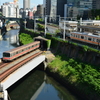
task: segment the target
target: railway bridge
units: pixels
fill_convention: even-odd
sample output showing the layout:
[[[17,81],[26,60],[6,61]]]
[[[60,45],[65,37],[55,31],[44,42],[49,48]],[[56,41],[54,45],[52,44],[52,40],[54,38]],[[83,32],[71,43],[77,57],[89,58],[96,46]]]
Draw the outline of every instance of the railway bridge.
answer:
[[[43,66],[46,66],[45,59],[45,55],[43,55],[43,51],[42,51],[38,49],[38,50],[33,51],[19,58],[14,60],[15,61],[3,63],[2,61],[0,64],[0,100],[8,100],[8,96],[7,89],[12,85],[23,77],[32,70],[42,63],[45,65]]]

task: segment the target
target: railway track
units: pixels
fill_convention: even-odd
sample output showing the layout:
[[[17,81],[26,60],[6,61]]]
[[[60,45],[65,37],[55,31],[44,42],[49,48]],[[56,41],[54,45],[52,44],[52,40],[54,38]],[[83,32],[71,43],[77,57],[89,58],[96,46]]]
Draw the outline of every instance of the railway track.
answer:
[[[4,63],[4,62],[0,64],[0,71],[1,69],[2,68],[9,64],[10,63]]]
[[[43,53],[43,51],[37,50],[32,52],[31,52],[28,54],[21,57],[17,59],[12,62],[8,63],[3,63],[1,68],[1,65],[0,67],[0,82],[4,80],[6,77],[19,68],[23,65],[28,62],[32,59]]]

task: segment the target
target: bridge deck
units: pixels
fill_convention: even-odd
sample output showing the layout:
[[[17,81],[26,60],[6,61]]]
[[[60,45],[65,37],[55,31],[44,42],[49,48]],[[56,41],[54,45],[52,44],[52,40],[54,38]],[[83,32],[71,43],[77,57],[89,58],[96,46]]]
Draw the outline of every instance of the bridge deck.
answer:
[[[31,53],[26,55],[28,58],[24,59],[25,56],[24,57],[22,57],[24,60],[20,62],[17,62],[17,61],[19,61],[19,60],[21,57],[20,58],[16,60],[17,64],[13,65],[13,66],[11,66],[12,67],[5,71],[5,72],[0,75],[0,91],[4,91],[8,88],[13,84],[18,81],[20,79],[36,67],[41,63],[45,61],[45,55],[41,55],[42,54],[42,51],[39,50],[39,52],[38,53],[35,52],[35,54],[32,54]],[[30,55],[31,54],[32,56],[30,56],[28,57],[28,55]],[[7,64],[6,69],[8,65]],[[3,69],[2,72],[3,72]],[[33,59],[33,58],[35,58]],[[32,52],[33,53],[33,52]],[[15,63],[15,62],[14,62]],[[9,65],[10,66],[10,65]],[[2,69],[2,68],[1,68]]]
[[[16,69],[19,69],[17,68],[21,67],[21,62],[24,61],[25,61],[25,59],[29,60],[29,59],[32,55],[36,55],[35,54],[40,52],[40,54],[43,53],[39,50],[35,50],[37,51],[30,52],[30,53],[23,56],[15,60],[14,61],[9,63],[5,66],[1,68],[0,69],[0,82],[3,80],[9,75]],[[15,68],[14,67],[18,64],[20,65]],[[11,71],[10,71],[12,67],[13,70]],[[24,62],[25,63],[28,61]],[[8,74],[8,72],[9,72],[9,73]]]

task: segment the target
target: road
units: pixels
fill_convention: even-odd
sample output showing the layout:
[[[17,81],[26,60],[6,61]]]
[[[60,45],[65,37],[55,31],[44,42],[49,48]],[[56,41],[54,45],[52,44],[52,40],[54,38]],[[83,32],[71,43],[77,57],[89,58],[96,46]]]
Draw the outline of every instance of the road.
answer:
[[[46,29],[47,33],[52,33],[53,35],[58,28],[59,30],[59,27],[56,27],[52,25],[47,24],[46,26],[47,28]],[[46,25],[42,24],[40,25],[44,25],[44,26]],[[39,22],[39,24],[40,24],[40,23]]]

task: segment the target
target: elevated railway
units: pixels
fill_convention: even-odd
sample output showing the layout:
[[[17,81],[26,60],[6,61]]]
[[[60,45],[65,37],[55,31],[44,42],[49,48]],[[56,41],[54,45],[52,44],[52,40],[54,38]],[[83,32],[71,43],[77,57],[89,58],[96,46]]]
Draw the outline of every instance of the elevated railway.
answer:
[[[36,67],[42,62],[45,61],[45,56],[41,54],[44,52],[39,49],[36,50],[31,52],[27,54],[17,58],[17,59],[14,60],[10,62],[4,62],[0,63],[0,95],[1,93],[0,98],[0,100],[8,100],[7,96],[8,98],[7,88],[9,88],[9,87],[20,79]]]

